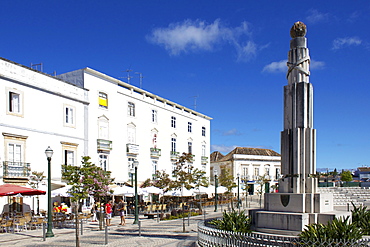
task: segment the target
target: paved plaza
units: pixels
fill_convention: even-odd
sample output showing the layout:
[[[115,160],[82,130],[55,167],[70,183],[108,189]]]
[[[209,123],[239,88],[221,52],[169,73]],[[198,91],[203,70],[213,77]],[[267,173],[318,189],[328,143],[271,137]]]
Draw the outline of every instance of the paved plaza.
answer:
[[[139,236],[139,226],[133,223],[133,216],[127,217],[125,226],[119,226],[120,219],[118,215],[112,219],[112,226],[108,227],[108,244],[105,245],[105,230],[100,231],[98,223],[92,222],[85,223],[83,229],[83,236],[80,235],[80,246],[166,246],[196,246],[197,234],[197,223],[204,219],[204,215],[187,218],[185,218],[185,232],[183,232],[183,220],[179,219],[166,221],[157,221],[157,219],[148,219],[144,216],[140,216],[141,228],[141,236]],[[37,230],[30,230],[13,233],[4,233],[0,234],[0,246],[76,246],[75,229],[71,228],[54,228],[53,232],[55,236],[51,238],[47,238],[43,241],[41,229]],[[211,207],[206,210],[206,218],[212,218],[221,216],[221,206],[217,213]]]

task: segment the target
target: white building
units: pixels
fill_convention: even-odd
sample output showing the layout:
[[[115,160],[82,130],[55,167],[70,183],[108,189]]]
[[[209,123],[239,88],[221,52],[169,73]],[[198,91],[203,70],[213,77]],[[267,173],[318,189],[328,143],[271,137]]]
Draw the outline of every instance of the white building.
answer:
[[[47,176],[47,161],[44,150],[49,146],[53,149],[51,176],[53,189],[64,183],[61,180],[61,164],[81,165],[81,156],[90,156],[93,163],[111,171],[116,183],[128,182],[133,161],[139,162],[138,173],[138,183],[152,176],[155,170],[165,170],[170,173],[176,156],[184,152],[191,152],[194,156],[194,166],[209,172],[210,134],[210,117],[204,115],[89,68],[79,70],[54,77],[2,58],[0,58],[0,95],[3,102],[0,106],[0,130],[1,134],[0,155],[0,184],[11,183],[26,185],[32,171],[43,172]],[[46,190],[46,183],[42,183],[40,189]],[[2,198],[0,205],[4,205],[6,199]]]
[[[86,68],[57,76],[61,79],[80,86],[89,90],[90,104],[88,108],[88,151],[93,163],[98,164],[104,169],[111,170],[116,183],[122,183],[129,180],[129,175],[132,171],[134,161],[138,161],[138,182],[152,177],[156,170],[164,170],[170,174],[176,158],[184,152],[194,154],[194,166],[205,171],[209,171],[210,136],[210,122],[211,118],[146,91],[89,68]]]
[[[260,189],[259,181],[265,180],[265,190],[271,190],[271,186],[276,184],[278,179],[281,177],[281,156],[275,151],[268,149],[237,147],[225,156],[220,153],[221,152],[216,151],[211,154],[211,165],[210,170],[212,183],[214,180],[214,170],[218,170],[218,177],[223,173],[225,169],[229,170],[237,183],[238,173],[242,186],[249,185],[249,194],[253,194]]]

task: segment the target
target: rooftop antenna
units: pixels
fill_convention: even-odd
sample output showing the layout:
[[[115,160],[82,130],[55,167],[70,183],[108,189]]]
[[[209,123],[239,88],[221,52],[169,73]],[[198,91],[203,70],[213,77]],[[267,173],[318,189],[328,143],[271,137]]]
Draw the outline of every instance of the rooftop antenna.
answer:
[[[141,75],[143,74],[139,72],[135,72],[135,74],[139,74],[140,82],[140,88],[142,88],[142,79],[145,78]]]
[[[193,105],[195,112],[197,109],[197,98],[200,96],[196,95],[198,96],[192,96],[190,97],[194,98],[194,105]]]
[[[36,64],[31,63],[31,66],[30,67],[35,70],[42,72],[43,72],[43,64],[42,63]]]
[[[132,78],[134,78],[130,76],[130,72],[133,70],[129,69],[132,67],[130,66],[131,67],[124,72],[127,72],[128,76],[127,74],[127,77],[121,77],[119,78],[123,78],[127,79],[128,84],[130,84],[130,79]]]

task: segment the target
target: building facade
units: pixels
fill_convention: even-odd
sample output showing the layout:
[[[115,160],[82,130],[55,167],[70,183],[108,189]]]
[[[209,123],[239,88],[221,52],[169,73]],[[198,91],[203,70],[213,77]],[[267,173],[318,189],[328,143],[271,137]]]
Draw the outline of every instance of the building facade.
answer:
[[[156,170],[164,170],[169,174],[173,168],[173,164],[182,152],[194,154],[193,166],[209,172],[210,134],[210,117],[202,114],[89,68],[79,70],[57,76],[51,76],[0,57],[0,95],[3,102],[0,106],[0,130],[1,134],[0,155],[0,184],[11,183],[27,185],[31,171],[43,172],[47,176],[47,161],[44,150],[50,145],[54,152],[51,162],[52,182],[52,189],[62,186],[61,164],[81,165],[81,156],[90,156],[93,163],[111,171],[116,183],[129,182],[133,168],[133,164],[138,162],[138,179],[139,183],[153,176]],[[46,180],[40,183],[40,189],[46,190]]]
[[[237,147],[225,156],[217,151],[213,152],[210,157],[211,159],[210,171],[211,177],[211,181],[214,181],[215,169],[219,177],[227,168],[237,184],[238,173],[242,187],[249,186],[248,193],[252,195],[261,190],[260,186],[262,180],[264,184],[262,192],[269,192],[274,190],[272,186],[277,184],[278,180],[281,176],[281,159],[280,154],[272,150],[268,149]]]
[[[57,76],[60,78],[89,90],[89,96],[90,102],[88,112],[88,136],[89,142],[88,151],[93,163],[98,164],[104,169],[114,171],[115,183],[122,183],[128,181],[133,171],[133,163],[138,161],[138,180],[142,181],[153,176],[156,170],[165,170],[167,174],[171,172],[178,157],[184,152],[193,154],[193,165],[197,168],[206,171],[209,177],[210,129],[210,122],[211,118],[173,102],[89,68],[86,68]]]

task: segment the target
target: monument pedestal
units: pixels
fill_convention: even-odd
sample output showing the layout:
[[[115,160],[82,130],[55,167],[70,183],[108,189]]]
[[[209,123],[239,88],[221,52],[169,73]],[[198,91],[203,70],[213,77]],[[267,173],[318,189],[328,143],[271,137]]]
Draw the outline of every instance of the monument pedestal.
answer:
[[[254,230],[267,233],[286,235],[298,235],[308,224],[319,223],[325,224],[337,217],[350,215],[350,212],[333,212],[333,194],[307,193],[266,193],[264,199],[264,210],[250,210],[249,214],[251,215]]]

